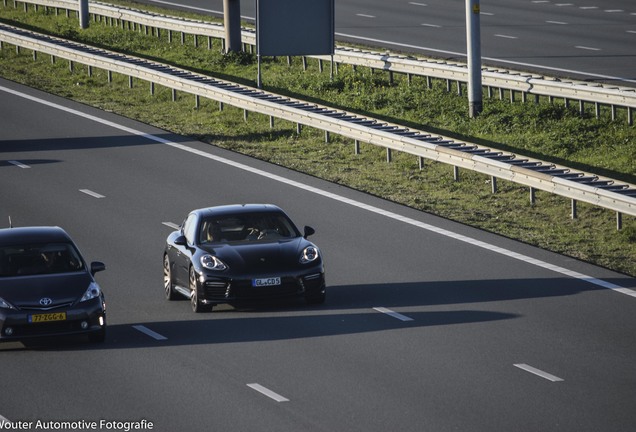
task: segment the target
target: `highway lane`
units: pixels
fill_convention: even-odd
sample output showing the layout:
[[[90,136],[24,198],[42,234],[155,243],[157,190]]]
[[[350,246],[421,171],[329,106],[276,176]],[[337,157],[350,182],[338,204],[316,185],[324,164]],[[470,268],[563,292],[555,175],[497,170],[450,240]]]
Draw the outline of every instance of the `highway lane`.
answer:
[[[105,260],[108,270],[97,276],[108,297],[109,338],[102,347],[67,341],[60,346],[1,345],[3,394],[0,398],[0,415],[10,420],[151,420],[156,430],[303,431],[459,430],[492,431],[520,430],[625,431],[636,421],[631,405],[636,393],[633,337],[635,297],[598,286],[604,281],[635,291],[633,279],[289,171],[0,80],[0,86],[38,97],[34,101],[0,89],[0,222],[11,215],[15,224],[58,224],[68,229],[88,259]],[[299,225],[308,224],[318,229],[315,238],[327,258],[329,290],[327,304],[316,308],[293,302],[250,310],[222,306],[209,315],[193,315],[187,302],[166,302],[162,293],[161,254],[164,238],[190,208],[223,203],[265,201],[284,206]],[[42,99],[97,117],[92,119],[42,104]],[[583,275],[600,279],[594,284],[582,280]],[[566,269],[580,273],[573,278],[563,273]]]
[[[485,0],[480,2],[482,56],[484,64],[551,75],[605,82],[613,82],[631,86],[636,84],[636,56],[633,47],[636,42],[636,7],[629,0],[605,0],[564,2],[553,0]],[[377,47],[464,61],[466,55],[465,0],[432,0],[418,1],[396,0],[336,0],[335,25],[337,39]],[[143,2],[218,16],[223,12],[223,0],[139,0]],[[255,21],[255,2],[243,0],[241,4],[241,15],[248,21]]]

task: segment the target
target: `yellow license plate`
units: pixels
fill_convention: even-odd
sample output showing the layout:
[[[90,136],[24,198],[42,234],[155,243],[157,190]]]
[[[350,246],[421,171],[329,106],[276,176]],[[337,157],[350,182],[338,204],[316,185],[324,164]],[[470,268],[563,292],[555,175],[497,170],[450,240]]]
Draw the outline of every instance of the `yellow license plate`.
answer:
[[[54,313],[34,314],[29,316],[29,322],[34,323],[48,322],[55,321],[62,321],[66,320],[67,316],[65,311],[60,313]]]

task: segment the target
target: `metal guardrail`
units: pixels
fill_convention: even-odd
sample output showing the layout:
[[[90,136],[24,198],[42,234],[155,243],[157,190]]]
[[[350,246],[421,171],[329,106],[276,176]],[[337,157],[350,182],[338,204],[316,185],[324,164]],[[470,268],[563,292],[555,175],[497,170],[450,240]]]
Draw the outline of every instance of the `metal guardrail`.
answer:
[[[542,190],[579,201],[616,211],[619,222],[622,214],[636,216],[636,186],[578,171],[570,168],[488,148],[479,145],[421,131],[332,108],[289,98],[254,88],[237,84],[140,58],[125,55],[13,27],[0,24],[0,41],[19,47],[118,73],[224,103],[232,106],[305,125],[360,141],[411,154],[420,157],[475,171],[491,176],[493,180],[500,178],[536,189]]]
[[[636,89],[631,88],[572,80],[564,80],[528,73],[502,69],[482,68],[482,85],[488,88],[490,93],[492,88],[500,89],[500,97],[503,97],[503,90],[510,91],[510,99],[514,100],[515,92],[520,94],[523,101],[529,95],[563,99],[567,102],[578,99],[581,113],[586,102],[595,104],[596,113],[599,117],[601,104],[610,106],[612,118],[616,118],[616,107],[624,107],[627,111],[627,123],[633,125],[633,110],[636,106]],[[348,64],[399,73],[436,78],[463,83],[468,83],[468,71],[466,64],[432,60],[341,47],[337,47],[333,59],[335,63]],[[212,38],[225,39],[224,26],[206,22],[166,16],[133,9],[119,7],[91,1],[89,7],[90,14],[133,23],[144,26]],[[18,2],[77,11],[80,3],[76,0],[13,0]],[[255,45],[255,31],[245,28],[242,33],[242,39],[245,44]],[[322,60],[331,60],[330,56],[314,56]]]

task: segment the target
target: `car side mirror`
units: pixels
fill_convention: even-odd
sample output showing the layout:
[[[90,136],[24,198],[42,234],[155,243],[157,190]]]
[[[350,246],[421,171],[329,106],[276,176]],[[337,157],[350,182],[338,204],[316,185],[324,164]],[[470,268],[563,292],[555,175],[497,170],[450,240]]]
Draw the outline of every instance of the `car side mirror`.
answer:
[[[306,238],[314,234],[315,234],[315,229],[309,226],[305,226],[304,229],[304,238]]]
[[[93,275],[98,272],[103,271],[107,268],[103,262],[95,261],[90,263],[90,271],[92,275]]]
[[[185,236],[183,235],[179,235],[174,241],[175,244],[181,246],[187,246],[187,241]]]

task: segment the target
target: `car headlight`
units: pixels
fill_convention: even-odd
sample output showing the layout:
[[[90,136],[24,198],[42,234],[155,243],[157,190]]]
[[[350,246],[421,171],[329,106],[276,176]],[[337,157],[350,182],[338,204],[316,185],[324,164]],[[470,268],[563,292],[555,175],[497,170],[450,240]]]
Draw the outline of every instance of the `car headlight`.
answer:
[[[226,264],[215,256],[207,254],[202,256],[200,260],[203,267],[210,270],[221,271],[225,270],[229,267]]]
[[[0,308],[11,309],[15,309],[15,307],[10,304],[4,300],[5,299],[0,298]]]
[[[101,292],[101,290],[99,286],[96,282],[91,282],[91,283],[79,302],[87,301],[100,296]]]
[[[319,252],[317,247],[313,246],[307,246],[303,251],[300,260],[301,263],[304,264],[310,263],[318,259],[319,255]]]

